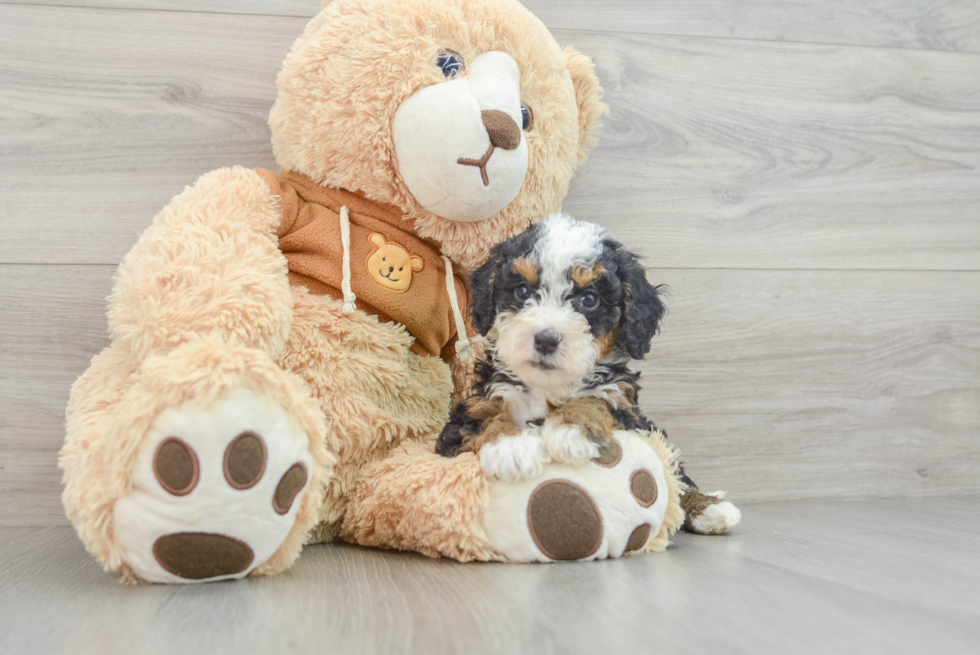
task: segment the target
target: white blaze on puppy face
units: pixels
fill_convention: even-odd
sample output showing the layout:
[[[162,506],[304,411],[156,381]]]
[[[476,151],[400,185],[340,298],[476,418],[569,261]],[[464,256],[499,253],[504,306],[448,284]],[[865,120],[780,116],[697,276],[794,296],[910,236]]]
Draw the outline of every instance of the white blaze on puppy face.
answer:
[[[399,174],[418,203],[440,217],[457,222],[475,222],[489,218],[507,207],[518,195],[528,171],[528,149],[526,139],[520,128],[522,124],[519,69],[513,58],[502,52],[487,52],[470,62],[465,76],[423,88],[404,101],[395,114],[392,130]],[[516,148],[495,147],[491,151],[491,138],[484,120],[484,112],[502,112],[497,118],[509,117],[520,133],[520,141]],[[480,160],[490,153],[483,170],[478,166],[458,163],[460,159]]]
[[[577,221],[564,214],[551,215],[544,225],[541,237],[534,249],[535,257],[541,269],[540,284],[544,297],[541,303],[546,304],[560,305],[573,288],[570,272],[576,266],[589,267],[595,263],[603,252],[602,241],[608,237],[606,231],[599,225]]]

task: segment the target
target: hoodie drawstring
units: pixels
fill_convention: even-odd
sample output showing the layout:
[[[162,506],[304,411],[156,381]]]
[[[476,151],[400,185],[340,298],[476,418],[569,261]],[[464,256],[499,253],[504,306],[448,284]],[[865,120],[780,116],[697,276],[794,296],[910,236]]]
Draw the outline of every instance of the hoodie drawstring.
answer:
[[[448,257],[443,255],[442,258],[445,264],[446,274],[446,287],[449,298],[456,327],[457,335],[457,340],[455,345],[456,355],[461,361],[466,362],[472,357],[471,343],[467,335],[465,323],[460,308],[455,285],[453,269],[452,264]]]
[[[349,209],[345,206],[341,206],[340,217],[341,236],[343,252],[342,269],[342,289],[344,304],[343,303],[342,313],[347,314],[352,314],[355,310],[356,295],[352,291],[351,283],[350,228]]]

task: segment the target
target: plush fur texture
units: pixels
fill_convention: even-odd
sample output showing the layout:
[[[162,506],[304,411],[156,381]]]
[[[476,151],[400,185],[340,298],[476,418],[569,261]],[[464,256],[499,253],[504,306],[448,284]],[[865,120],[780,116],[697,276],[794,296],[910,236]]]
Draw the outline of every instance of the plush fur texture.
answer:
[[[366,495],[381,468],[375,465],[362,493],[356,491],[362,468],[390,455],[399,445],[431,437],[446,420],[454,377],[463,387],[471,372],[464,366],[453,371],[438,358],[411,353],[412,338],[402,327],[359,312],[344,315],[339,302],[289,286],[286,260],[278,248],[276,229],[281,218],[277,197],[257,172],[238,168],[209,172],[162,210],[121,265],[108,307],[113,343],[72,388],[61,465],[65,472],[64,506],[87,548],[109,569],[137,577],[124,560],[113,524],[113,506],[132,489],[135,458],[160,413],[193,398],[202,404],[215,403],[237,389],[246,389],[281,406],[308,438],[316,467],[293,528],[279,550],[254,573],[277,573],[295,559],[307,534],[318,540],[338,534],[342,517],[350,519],[349,539],[375,543],[368,530],[376,504],[355,503],[369,515],[348,510],[346,501]],[[593,145],[601,111],[598,85],[588,59],[571,50],[561,50],[544,25],[513,0],[336,0],[311,21],[287,57],[278,80],[279,96],[269,119],[278,164],[325,184],[399,208],[423,237],[434,239],[459,269],[478,267],[494,244],[559,208],[573,171]],[[436,61],[440,49],[451,48],[469,62],[488,50],[506,53],[520,69],[520,95],[534,113],[534,127],[524,135],[528,150],[528,173],[516,198],[498,214],[477,223],[453,223],[426,210],[410,194],[399,173],[391,126],[400,104],[419,90],[446,80]],[[478,535],[479,486],[476,482],[463,514],[446,509],[445,520],[462,522],[445,528]],[[447,547],[446,554],[482,553],[478,536]],[[406,547],[434,548],[420,526]]]
[[[342,535],[347,540],[369,546],[415,551],[430,557],[448,557],[461,561],[490,561],[502,559],[489,544],[483,519],[490,483],[484,474],[476,457],[470,454],[450,461],[433,453],[431,441],[427,444],[408,442],[394,450],[390,456],[365,468],[361,481],[351,499]]]

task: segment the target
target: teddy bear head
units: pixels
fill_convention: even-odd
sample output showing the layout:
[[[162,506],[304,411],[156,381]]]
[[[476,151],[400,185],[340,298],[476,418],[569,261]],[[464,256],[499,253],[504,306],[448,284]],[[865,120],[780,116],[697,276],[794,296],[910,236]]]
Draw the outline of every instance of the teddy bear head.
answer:
[[[438,240],[445,254],[463,267],[474,268],[483,262],[492,246],[561,208],[574,169],[594,146],[598,119],[604,108],[591,60],[570,48],[562,50],[544,25],[515,0],[333,0],[310,22],[287,57],[278,78],[279,95],[270,116],[275,156],[280,166],[306,174],[320,184],[362,193],[368,199],[398,207],[423,237]]]

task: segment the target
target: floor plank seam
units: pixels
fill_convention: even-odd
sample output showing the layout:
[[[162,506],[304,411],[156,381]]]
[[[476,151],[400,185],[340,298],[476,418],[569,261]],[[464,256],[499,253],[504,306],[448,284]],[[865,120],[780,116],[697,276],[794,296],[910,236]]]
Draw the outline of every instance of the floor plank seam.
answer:
[[[824,41],[797,41],[742,37],[729,37],[709,35],[682,34],[666,32],[644,32],[624,30],[609,30],[549,27],[552,32],[577,32],[587,34],[599,34],[627,36],[636,36],[728,42],[763,43],[793,46],[814,46],[834,48],[853,48],[875,50],[886,50],[900,52],[923,52],[980,57],[980,51],[962,50],[945,50],[932,48],[828,42]],[[68,4],[51,4],[8,2],[0,0],[0,6],[25,7],[33,7],[103,11],[114,11],[181,14],[296,19],[309,20],[313,15],[273,14],[171,9],[159,8],[118,7],[104,6],[84,6]]]

